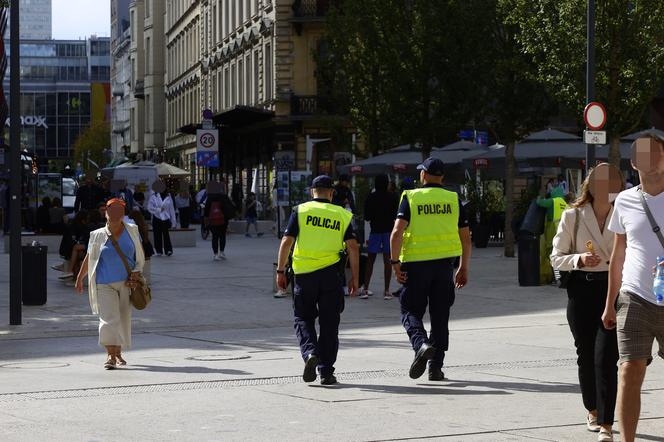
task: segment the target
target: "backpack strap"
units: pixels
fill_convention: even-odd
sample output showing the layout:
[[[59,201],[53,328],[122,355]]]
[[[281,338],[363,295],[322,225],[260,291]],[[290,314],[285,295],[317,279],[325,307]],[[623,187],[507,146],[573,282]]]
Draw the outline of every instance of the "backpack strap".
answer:
[[[661,231],[661,230],[648,206],[644,193],[639,186],[639,191],[641,202],[647,217],[651,225],[653,231],[658,238],[662,246],[664,247],[664,236]]]

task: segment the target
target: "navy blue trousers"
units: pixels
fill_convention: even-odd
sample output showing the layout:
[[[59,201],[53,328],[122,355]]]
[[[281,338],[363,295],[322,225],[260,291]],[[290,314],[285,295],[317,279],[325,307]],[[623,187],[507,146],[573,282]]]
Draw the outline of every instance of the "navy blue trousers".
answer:
[[[449,329],[448,325],[450,309],[455,299],[454,276],[454,258],[446,259],[405,263],[401,265],[402,271],[407,272],[407,280],[402,288],[400,297],[401,311],[401,321],[410,339],[412,347],[416,352],[424,343],[428,343],[436,348],[433,359],[429,361],[429,368],[442,368],[445,354],[448,349],[449,341]],[[431,331],[429,337],[422,321],[428,306],[431,323]]]
[[[319,370],[322,377],[333,373],[339,346],[338,334],[340,315],[344,308],[344,301],[343,282],[338,270],[337,264],[311,273],[295,275],[293,297],[294,319],[294,326],[303,359],[312,354],[318,355],[320,361]],[[320,333],[316,331],[316,318],[318,318]]]

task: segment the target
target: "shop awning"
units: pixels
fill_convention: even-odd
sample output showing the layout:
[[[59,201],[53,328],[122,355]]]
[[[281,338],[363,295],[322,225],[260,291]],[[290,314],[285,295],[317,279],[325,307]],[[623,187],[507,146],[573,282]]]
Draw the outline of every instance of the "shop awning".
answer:
[[[234,128],[241,127],[257,123],[271,120],[274,116],[274,112],[266,109],[247,106],[238,105],[233,108],[224,112],[218,113],[213,116],[213,121],[216,126],[229,126]]]

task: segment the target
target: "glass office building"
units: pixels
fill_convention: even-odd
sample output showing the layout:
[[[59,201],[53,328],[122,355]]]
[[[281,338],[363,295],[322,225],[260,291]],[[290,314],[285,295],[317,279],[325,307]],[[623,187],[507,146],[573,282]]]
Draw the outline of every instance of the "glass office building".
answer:
[[[41,167],[50,161],[61,160],[68,163],[73,156],[73,146],[81,131],[90,126],[94,119],[108,120],[111,115],[106,115],[105,102],[110,102],[110,97],[105,97],[110,79],[110,38],[92,38],[85,41],[31,40],[21,41],[21,103],[22,145],[31,153],[35,154]],[[100,112],[95,113],[93,104],[94,100],[102,102]],[[6,94],[9,89],[7,76],[4,85]],[[104,96],[95,98],[95,94]],[[6,41],[6,48],[10,47]]]

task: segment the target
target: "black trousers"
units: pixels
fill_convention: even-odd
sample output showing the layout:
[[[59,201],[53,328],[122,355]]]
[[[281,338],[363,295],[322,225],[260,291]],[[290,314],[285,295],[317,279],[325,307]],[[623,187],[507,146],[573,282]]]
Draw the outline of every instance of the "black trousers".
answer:
[[[159,254],[168,253],[173,250],[169,232],[169,228],[172,226],[170,220],[162,220],[154,216],[152,222],[153,227],[154,243],[155,252]]]
[[[333,373],[339,347],[338,332],[341,314],[344,308],[344,300],[343,283],[337,264],[311,273],[295,275],[293,297],[294,319],[294,328],[299,341],[300,348],[303,359],[312,354],[316,354],[320,360],[319,369],[321,376],[327,376]],[[317,335],[315,323],[317,316],[321,333]]]
[[[191,221],[192,211],[191,207],[183,207],[178,209],[180,217],[180,226],[183,228],[188,228],[190,224]]]
[[[598,424],[613,424],[617,390],[617,362],[619,358],[615,330],[606,330],[603,326],[601,318],[605,306],[608,284],[608,280],[592,281],[585,281],[585,272],[575,272],[571,276],[567,289],[568,295],[567,320],[573,336],[577,354],[578,373],[584,406],[588,410],[597,410],[598,416]]]
[[[429,368],[442,368],[445,354],[448,349],[449,343],[449,329],[448,325],[450,309],[454,302],[455,298],[454,277],[453,279],[455,258],[437,260],[406,263],[402,264],[402,271],[407,272],[407,280],[402,288],[400,297],[401,311],[401,321],[408,334],[413,349],[417,351],[423,343],[428,343],[435,347],[435,353],[433,359],[429,361]],[[423,323],[423,318],[426,311],[428,305],[431,322],[431,332],[429,337]]]
[[[216,254],[219,252],[223,252],[225,251],[228,223],[224,223],[223,225],[214,226],[210,226],[209,228],[212,235],[212,245],[213,253]]]

